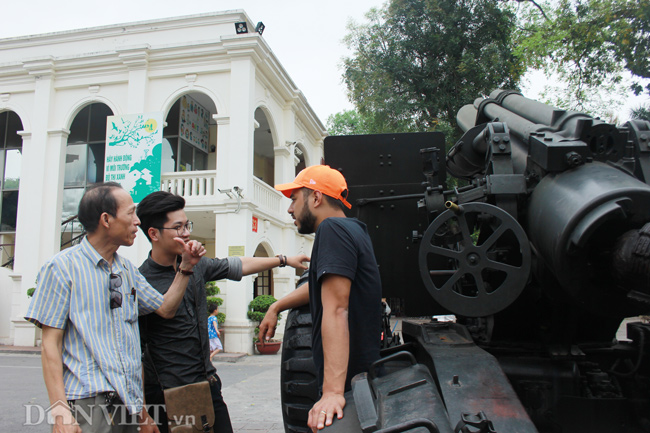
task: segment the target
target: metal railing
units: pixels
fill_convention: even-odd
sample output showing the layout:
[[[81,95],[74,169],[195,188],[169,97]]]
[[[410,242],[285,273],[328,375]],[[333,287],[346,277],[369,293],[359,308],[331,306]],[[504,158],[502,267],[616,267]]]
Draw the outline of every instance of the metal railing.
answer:
[[[2,263],[1,267],[9,267],[9,266],[13,267],[14,257],[13,252],[15,245],[15,243],[2,243],[4,244],[0,244],[0,261],[3,260],[8,247],[11,247],[11,254],[13,255],[6,254],[8,259],[7,261]]]
[[[61,250],[67,247],[79,244],[83,238],[86,234],[86,231],[80,223],[77,214],[68,218],[62,222],[61,227]],[[70,239],[65,239],[69,233]]]
[[[63,249],[70,246],[79,244],[86,234],[85,231],[79,222],[77,215],[75,215],[68,218],[61,223],[61,237],[60,248]],[[11,243],[4,243],[0,244],[0,267],[13,267],[15,256],[15,242]],[[11,256],[6,252],[11,250]],[[5,255],[7,256],[7,260],[5,261]]]

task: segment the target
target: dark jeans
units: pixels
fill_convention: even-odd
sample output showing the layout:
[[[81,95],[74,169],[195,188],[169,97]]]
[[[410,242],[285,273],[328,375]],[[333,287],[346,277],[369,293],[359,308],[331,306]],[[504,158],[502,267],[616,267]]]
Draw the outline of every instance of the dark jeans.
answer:
[[[227,406],[224,401],[221,393],[222,383],[218,375],[215,374],[213,377],[217,380],[211,381],[210,387],[215,415],[215,423],[213,429],[214,433],[233,433],[231,422]],[[161,433],[168,433],[168,420],[164,404],[164,395],[159,384],[147,384],[145,387],[145,398],[149,413],[153,419],[157,421]]]

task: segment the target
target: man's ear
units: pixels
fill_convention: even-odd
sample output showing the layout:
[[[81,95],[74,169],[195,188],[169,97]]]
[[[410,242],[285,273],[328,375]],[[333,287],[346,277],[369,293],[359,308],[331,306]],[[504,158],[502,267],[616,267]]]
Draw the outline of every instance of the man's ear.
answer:
[[[322,204],[324,199],[323,196],[322,192],[316,190],[312,192],[312,197],[310,197],[310,200],[313,200],[314,206],[314,207],[318,207]]]
[[[160,232],[159,230],[153,227],[149,227],[149,228],[147,231],[148,235],[152,242],[154,241],[158,241],[159,240],[158,236],[159,236]]]
[[[100,215],[99,224],[99,225],[104,227],[107,229],[111,228],[110,227],[110,220],[111,216],[106,212],[104,212]]]

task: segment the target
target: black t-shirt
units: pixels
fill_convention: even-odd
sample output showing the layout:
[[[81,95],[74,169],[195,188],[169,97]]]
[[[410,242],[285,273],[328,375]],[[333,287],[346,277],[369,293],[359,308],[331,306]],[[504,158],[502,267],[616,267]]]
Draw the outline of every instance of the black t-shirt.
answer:
[[[140,332],[144,355],[145,385],[159,384],[158,377],[165,388],[187,385],[206,379],[206,375],[213,375],[216,371],[209,358],[210,351],[207,326],[207,305],[205,287],[205,282],[227,278],[233,280],[240,280],[242,276],[242,267],[240,258],[212,259],[203,257],[195,266],[183,298],[174,317],[166,320],[154,313],[139,317]],[[153,261],[150,255],[139,269],[142,274],[152,286],[162,294],[166,293],[177,274],[172,266],[162,266]],[[155,366],[155,373],[152,367],[152,361]]]
[[[313,323],[312,348],[315,365],[319,371],[319,382],[322,387],[324,362],[321,331],[323,308],[321,300],[321,286],[324,275],[335,274],[351,279],[351,288],[348,309],[349,340],[350,352],[346,382],[346,390],[350,389],[351,378],[356,374],[367,371],[371,363],[379,359],[381,332],[381,285],[379,273],[371,241],[365,224],[354,218],[332,218],[325,219],[318,227],[312,251],[309,278],[310,307]]]

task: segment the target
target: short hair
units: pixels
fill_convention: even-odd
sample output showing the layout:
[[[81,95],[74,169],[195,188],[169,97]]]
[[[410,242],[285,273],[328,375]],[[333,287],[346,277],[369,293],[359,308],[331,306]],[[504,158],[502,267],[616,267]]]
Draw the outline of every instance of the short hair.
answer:
[[[339,208],[344,211],[347,209],[343,202],[340,200],[330,196],[323,193],[323,196],[328,204],[329,205],[335,208]],[[303,187],[303,195],[306,200],[307,197],[313,190],[309,188],[305,187]]]
[[[342,201],[334,198],[330,196],[324,194],[324,196],[329,205],[335,208],[339,208],[345,212],[347,208]]]
[[[98,227],[101,215],[105,212],[114,217],[117,215],[117,202],[113,194],[113,190],[123,188],[120,184],[115,182],[97,183],[88,188],[84,194],[79,204],[78,211],[78,219],[83,226],[87,233],[94,233]]]
[[[211,314],[216,310],[218,309],[218,304],[212,302],[208,304],[208,312]]]
[[[162,227],[168,220],[168,213],[183,209],[185,205],[185,201],[183,197],[164,191],[156,191],[143,198],[136,208],[136,213],[141,222],[140,227],[149,241],[152,242],[147,230],[152,227],[157,228]]]

